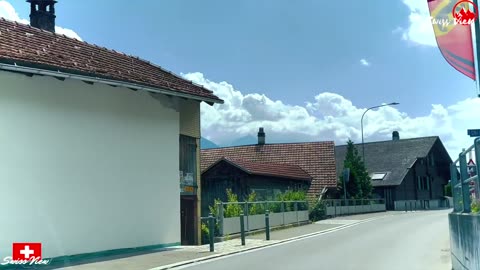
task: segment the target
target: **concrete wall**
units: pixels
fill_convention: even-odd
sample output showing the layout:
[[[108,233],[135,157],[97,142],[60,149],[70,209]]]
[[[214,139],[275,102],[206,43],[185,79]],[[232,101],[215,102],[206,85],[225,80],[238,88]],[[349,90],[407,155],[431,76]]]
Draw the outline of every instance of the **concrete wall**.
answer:
[[[452,266],[454,270],[480,270],[480,215],[473,215],[454,213],[449,213],[450,235],[450,245],[452,261]]]
[[[407,206],[407,210],[410,211],[410,209],[415,210],[429,210],[442,209],[449,208],[453,205],[452,204],[448,204],[448,199],[438,199],[434,200],[421,200],[410,200],[396,201],[394,202],[395,208],[394,210],[399,211],[405,211],[405,202]]]
[[[373,205],[342,206],[330,206],[326,207],[326,215],[331,216],[335,216],[353,214],[365,213],[376,212],[386,211],[386,205],[384,204],[371,204]]]
[[[270,213],[270,227],[292,224],[299,222],[304,222],[309,220],[309,216],[308,211],[291,211],[293,212],[275,213]],[[266,228],[265,227],[265,214],[257,215],[245,216],[244,221],[245,231],[252,231]],[[223,235],[235,234],[241,232],[240,225],[240,217],[232,217],[230,218],[223,218]]]
[[[179,187],[179,113],[162,105],[160,100],[152,98],[148,93],[132,91],[121,87],[116,88],[99,84],[91,85],[79,81],[69,80],[62,81],[49,77],[29,77],[19,74],[0,72],[0,184],[0,201],[2,216],[0,227],[0,249],[6,257],[13,242],[41,242],[43,246],[43,257],[50,257],[86,253],[108,250],[180,242]]]

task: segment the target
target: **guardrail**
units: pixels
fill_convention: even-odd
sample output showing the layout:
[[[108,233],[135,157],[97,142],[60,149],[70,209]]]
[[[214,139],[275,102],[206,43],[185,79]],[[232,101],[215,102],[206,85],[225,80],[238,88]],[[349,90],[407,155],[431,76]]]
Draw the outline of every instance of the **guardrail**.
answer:
[[[480,155],[480,138],[476,138],[473,145],[464,150],[459,154],[459,158],[450,164],[451,181],[454,211],[449,215],[450,240],[452,264],[453,269],[458,270],[480,270],[480,243],[478,240],[480,236],[480,218],[479,214],[480,197],[479,191]],[[475,157],[476,165],[469,168],[466,157],[473,151],[475,152]],[[477,172],[472,172],[474,168]],[[473,205],[476,209],[471,209]]]
[[[342,200],[339,199],[335,200],[324,200],[326,207],[326,216],[335,216],[353,214],[365,213],[386,211],[386,205],[384,199],[352,199]]]
[[[480,138],[476,138],[473,145],[469,147],[460,153],[458,159],[453,162],[450,166],[451,181],[454,211],[454,212],[471,213],[471,208],[472,200],[480,200],[479,187],[479,183],[480,183],[478,174],[480,171]],[[475,152],[476,166],[475,164],[476,170],[475,175],[470,174],[467,164],[467,154],[473,151]],[[458,168],[456,167],[458,162]]]

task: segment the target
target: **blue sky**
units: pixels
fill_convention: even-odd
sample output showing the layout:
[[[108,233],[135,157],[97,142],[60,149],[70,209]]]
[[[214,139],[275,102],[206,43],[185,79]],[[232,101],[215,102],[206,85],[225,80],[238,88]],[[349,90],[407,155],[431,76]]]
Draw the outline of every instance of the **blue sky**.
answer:
[[[343,142],[348,138],[359,140],[360,115],[364,108],[386,102],[396,101],[402,104],[395,108],[387,108],[368,114],[367,141],[389,138],[393,129],[400,130],[401,137],[440,135],[452,152],[471,141],[466,135],[466,128],[480,128],[480,122],[464,121],[469,112],[478,113],[479,105],[473,81],[456,71],[446,63],[432,40],[431,26],[425,26],[426,1],[401,0],[337,1],[313,0],[248,0],[236,1],[214,0],[148,0],[136,1],[92,0],[72,1],[60,0],[57,6],[57,25],[73,30],[85,41],[142,57],[195,81],[210,87],[227,101],[223,108],[202,106],[203,135],[220,144],[229,144],[233,139],[254,134],[258,126],[265,126],[273,141],[328,140]],[[20,19],[28,19],[29,7],[23,0],[1,0],[0,15],[4,14],[6,3],[12,5]]]

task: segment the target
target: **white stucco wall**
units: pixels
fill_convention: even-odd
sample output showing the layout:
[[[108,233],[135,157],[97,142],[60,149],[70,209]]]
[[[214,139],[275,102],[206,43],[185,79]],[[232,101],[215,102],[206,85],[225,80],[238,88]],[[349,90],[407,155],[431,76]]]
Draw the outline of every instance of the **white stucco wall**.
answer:
[[[120,87],[116,88],[99,84],[92,85],[72,80],[61,81],[48,77],[32,77],[0,71],[0,257],[10,256],[12,242],[43,242],[43,258],[125,248],[180,242],[179,147],[179,113],[166,107],[144,92],[136,92]]]

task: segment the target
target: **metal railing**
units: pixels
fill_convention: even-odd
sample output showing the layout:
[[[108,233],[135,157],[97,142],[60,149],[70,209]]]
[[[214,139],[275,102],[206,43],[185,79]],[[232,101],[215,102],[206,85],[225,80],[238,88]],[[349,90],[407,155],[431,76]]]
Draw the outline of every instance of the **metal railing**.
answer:
[[[473,200],[480,200],[479,187],[479,179],[478,174],[480,171],[480,138],[476,138],[473,145],[462,151],[459,155],[458,159],[453,162],[450,166],[451,181],[454,211],[455,212],[470,213],[472,212],[471,205]],[[474,151],[476,163],[476,172],[474,176],[470,171],[467,163],[467,154],[469,154]],[[458,168],[456,167],[458,162]]]
[[[239,211],[234,211],[228,212],[226,208],[230,205],[238,205],[243,212],[245,216],[260,214],[265,214],[266,209],[271,213],[278,213],[294,211],[304,211],[308,210],[308,201],[259,201],[257,202],[221,202],[216,204],[218,208],[218,217],[222,217],[227,218],[240,216]],[[228,214],[228,216],[225,215]]]

